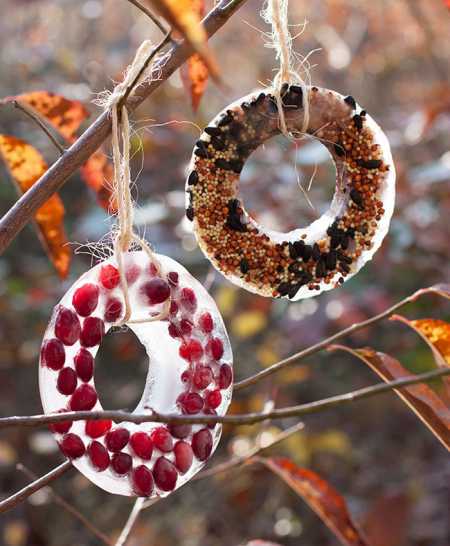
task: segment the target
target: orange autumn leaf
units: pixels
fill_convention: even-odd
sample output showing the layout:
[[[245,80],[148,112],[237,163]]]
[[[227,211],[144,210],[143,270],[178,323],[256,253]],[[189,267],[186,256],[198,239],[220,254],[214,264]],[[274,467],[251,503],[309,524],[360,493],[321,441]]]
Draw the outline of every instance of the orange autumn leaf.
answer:
[[[95,152],[81,168],[81,174],[88,186],[94,190],[97,196],[97,201],[106,211],[115,212],[117,208],[116,204],[112,200],[111,190],[113,178],[113,168],[112,164],[104,153],[100,149]]]
[[[193,54],[181,68],[181,75],[184,87],[191,97],[191,101],[193,112],[197,111],[202,97],[206,88],[208,79],[208,68],[198,54]]]
[[[67,277],[71,258],[71,252],[64,229],[63,220],[65,212],[63,204],[60,198],[55,193],[36,212],[35,219],[41,241],[48,255],[59,275],[63,279]],[[0,153],[17,187],[21,193],[25,193],[47,170],[47,164],[37,150],[22,140],[12,136],[0,135]]]
[[[426,383],[419,383],[400,388],[395,390],[396,393],[435,435],[449,451],[450,449],[450,408]],[[333,345],[328,348],[331,350],[344,350],[355,356],[361,360],[366,364],[386,382],[388,382],[410,376],[411,374],[398,360],[384,353],[375,351],[371,348],[365,348],[354,350],[348,347],[340,345]]]
[[[60,134],[70,142],[74,140],[75,134],[83,121],[89,117],[89,113],[82,103],[76,100],[67,99],[63,96],[46,91],[35,91],[23,94],[12,97],[7,97],[3,102],[16,100],[31,107],[47,120]]]
[[[169,24],[183,36],[186,40],[201,57],[207,66],[210,73],[213,77],[218,77],[218,68],[216,63],[212,57],[207,44],[207,33],[201,22],[200,11],[198,5],[203,3],[203,0],[142,0],[142,2],[155,9],[160,15],[166,19]]]
[[[344,546],[368,546],[367,542],[352,520],[346,503],[342,495],[325,480],[313,471],[299,467],[287,458],[260,458],[256,459],[263,464],[290,486],[310,507],[321,519],[340,541]]]

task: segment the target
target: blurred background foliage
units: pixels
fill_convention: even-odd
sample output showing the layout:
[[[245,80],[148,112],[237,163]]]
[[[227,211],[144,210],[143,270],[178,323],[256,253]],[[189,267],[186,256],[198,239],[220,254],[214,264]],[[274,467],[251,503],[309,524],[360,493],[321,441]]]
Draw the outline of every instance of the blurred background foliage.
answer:
[[[229,90],[223,91],[210,84],[195,115],[177,71],[133,116],[133,173],[136,181],[137,227],[160,252],[174,257],[209,286],[225,318],[234,347],[236,379],[241,379],[357,321],[364,320],[419,288],[449,279],[450,235],[450,86],[449,81],[450,13],[443,0],[299,0],[290,2],[291,23],[310,22],[293,46],[301,54],[320,48],[311,58],[313,83],[352,95],[372,114],[389,136],[398,175],[398,195],[391,230],[376,258],[342,288],[299,303],[268,300],[237,289],[209,268],[184,217],[184,178],[192,147],[202,126],[229,102],[270,81],[275,65],[272,51],[264,47],[264,25],[259,16],[261,1],[250,0],[210,42]],[[357,521],[370,531],[374,546],[447,546],[450,540],[449,509],[450,462],[444,449],[395,395],[387,394],[306,418],[304,429],[272,450],[318,472],[344,494]],[[86,102],[94,117],[97,111],[92,102],[98,92],[112,87],[144,38],[159,39],[158,29],[126,0],[3,0],[0,22],[0,97],[44,89]],[[212,479],[189,484],[143,513],[128,545],[235,546],[258,536],[287,546],[336,544],[336,539],[285,485],[260,466],[239,469]],[[58,280],[30,225],[14,241],[0,260],[0,415],[41,413],[36,373],[39,345],[52,308],[80,273],[93,263],[84,243],[98,240],[111,228],[111,221],[76,175],[60,191],[67,213],[65,225],[76,254],[67,282]],[[308,138],[296,144],[277,138],[255,154],[244,169],[242,191],[247,207],[262,223],[283,230],[307,224],[327,206],[333,191],[335,172],[327,152],[319,142]],[[273,400],[278,406],[300,404],[374,383],[375,375],[349,355],[320,353],[305,363],[236,394],[232,412],[259,411]],[[52,501],[45,489],[0,519],[0,542],[6,546],[96,544],[98,540]],[[96,380],[106,408],[131,408],[141,395],[147,364],[143,350],[129,332],[108,336],[100,352]],[[14,428],[0,434],[0,495],[18,490],[28,479],[14,467],[19,461],[39,475],[62,461],[50,432]],[[109,496],[74,470],[54,484],[57,491],[110,535],[118,534],[132,506],[132,499]],[[355,334],[348,342],[354,346],[369,345],[399,358],[412,372],[424,371],[434,366],[431,353],[421,339],[400,323],[387,321]],[[264,435],[266,439],[295,421],[287,420],[274,424],[226,429],[214,462],[243,453]],[[0,112],[0,131],[27,139],[51,162],[57,157],[51,143],[18,111],[4,106]],[[408,318],[450,318],[449,303],[427,296],[404,310]],[[4,214],[17,198],[5,170],[0,167],[0,213]],[[297,184],[307,187],[312,177],[311,208]]]

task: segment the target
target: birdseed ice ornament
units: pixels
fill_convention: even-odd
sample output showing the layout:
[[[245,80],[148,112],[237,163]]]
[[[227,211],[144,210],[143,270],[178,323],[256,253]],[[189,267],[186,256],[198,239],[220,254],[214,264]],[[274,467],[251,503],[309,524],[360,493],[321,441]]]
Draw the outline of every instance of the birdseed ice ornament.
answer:
[[[232,354],[229,339],[217,307],[205,289],[180,264],[163,255],[154,255],[160,266],[160,271],[145,251],[122,253],[131,316],[125,322],[144,346],[149,357],[149,369],[142,397],[134,413],[152,414],[152,410],[166,414],[205,415],[224,415],[231,401],[232,381]],[[221,434],[221,425],[168,425],[157,423],[137,424],[104,420],[88,420],[56,423],[52,427],[61,450],[86,477],[106,491],[129,496],[162,497],[185,483],[202,468],[216,448]],[[112,257],[92,268],[78,279],[56,306],[43,340],[39,372],[40,392],[45,414],[64,411],[103,410],[93,381],[95,357],[105,334],[125,316],[125,301],[116,260]],[[169,304],[167,319],[147,322],[149,318],[160,313]]]
[[[324,88],[307,87],[308,113],[307,134],[317,137],[329,151],[336,166],[337,178],[334,197],[328,210],[309,226],[284,233],[268,229],[258,223],[247,213],[238,193],[240,174],[250,154],[269,139],[280,133],[278,108],[274,89],[257,91],[233,103],[215,117],[204,130],[194,149],[186,184],[186,216],[193,224],[194,231],[201,249],[216,268],[234,283],[260,295],[297,300],[315,295],[338,286],[356,274],[375,253],[387,233],[394,206],[395,194],[395,172],[388,140],[378,125],[352,98]],[[280,88],[286,129],[294,136],[300,136],[305,123],[304,94],[302,86],[285,84]]]

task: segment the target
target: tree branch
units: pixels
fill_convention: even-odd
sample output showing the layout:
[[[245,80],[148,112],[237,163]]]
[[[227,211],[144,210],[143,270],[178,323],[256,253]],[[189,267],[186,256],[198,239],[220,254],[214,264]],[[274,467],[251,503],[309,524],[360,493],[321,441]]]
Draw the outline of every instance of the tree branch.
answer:
[[[154,24],[158,27],[163,34],[164,34],[168,33],[164,26],[154,14],[146,7],[136,0],[127,0],[144,13],[147,17],[151,19]]]
[[[234,384],[234,388],[236,391],[249,386],[289,366],[295,365],[305,358],[322,350],[336,341],[348,335],[356,332],[366,327],[378,322],[387,317],[400,308],[414,301],[423,295],[431,293],[439,293],[445,296],[446,287],[442,288],[438,285],[427,288],[418,290],[411,295],[403,299],[384,311],[364,321],[352,325],[315,344],[280,361],[250,377]]]
[[[432,379],[450,374],[450,368],[436,370],[402,378],[391,382],[377,384],[347,393],[300,405],[277,409],[268,412],[240,414],[219,416],[211,416],[207,415],[197,416],[170,414],[161,414],[154,412],[150,414],[137,414],[115,410],[97,411],[76,411],[54,414],[42,414],[30,416],[16,416],[0,418],[0,429],[17,426],[32,427],[39,427],[63,421],[96,420],[102,419],[131,422],[138,424],[150,422],[182,424],[203,424],[222,423],[234,425],[245,425],[257,423],[270,419],[277,419],[291,417],[297,417],[321,411],[403,387],[428,381]]]
[[[72,467],[72,463],[68,460],[66,461],[40,478],[29,484],[19,491],[11,496],[0,502],[0,513],[6,512],[7,510],[11,509],[30,496],[37,491],[48,485],[49,483],[62,475]]]
[[[109,112],[103,112],[66,152],[59,160],[55,162],[39,180],[26,192],[4,216],[0,221],[0,255],[34,215],[38,208],[43,205],[53,193],[60,189],[70,176],[75,173],[100,146],[111,132],[111,120]],[[164,59],[156,63],[156,69],[160,71],[160,79],[142,82],[128,100],[126,106],[129,111],[133,111],[182,65],[194,51],[185,41],[172,45]],[[207,33],[209,37],[216,33],[227,21],[247,0],[221,0],[217,5],[206,17],[203,22]]]

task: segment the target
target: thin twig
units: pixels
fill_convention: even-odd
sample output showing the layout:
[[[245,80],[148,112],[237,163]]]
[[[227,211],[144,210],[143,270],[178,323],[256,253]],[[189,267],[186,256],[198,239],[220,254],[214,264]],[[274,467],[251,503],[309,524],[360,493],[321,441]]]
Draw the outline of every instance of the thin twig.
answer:
[[[27,498],[37,491],[48,485],[51,482],[65,473],[72,467],[72,463],[68,460],[67,460],[40,478],[29,484],[16,493],[5,499],[0,502],[0,513],[2,513],[13,508]]]
[[[12,241],[53,193],[59,190],[64,184],[100,146],[104,142],[111,132],[111,118],[108,112],[103,112],[66,152],[63,156],[50,167],[47,171],[10,209],[0,221],[0,254],[2,254]],[[127,109],[131,112],[149,96],[183,64],[193,52],[193,48],[183,40],[172,44],[171,48],[163,60],[155,62],[155,70],[160,71],[160,77],[151,81],[144,80],[135,90],[126,103]],[[208,37],[216,33],[228,20],[247,0],[221,0],[210,12],[203,21]]]
[[[128,538],[138,518],[140,513],[144,506],[145,498],[139,497],[135,502],[125,525],[120,535],[115,544],[115,546],[123,546]],[[152,505],[155,501],[153,500],[149,501]]]
[[[297,417],[318,412],[365,398],[371,397],[392,390],[428,381],[443,376],[450,375],[450,368],[436,370],[402,378],[391,382],[376,384],[347,393],[300,405],[277,409],[269,412],[259,412],[220,416],[208,415],[198,416],[171,414],[162,414],[154,412],[150,414],[137,414],[115,410],[97,411],[76,411],[54,414],[43,414],[28,416],[16,416],[0,418],[0,429],[17,426],[32,427],[41,427],[54,423],[65,421],[95,420],[104,419],[108,420],[130,422],[138,424],[150,422],[181,424],[201,424],[224,423],[232,425],[245,425],[257,423],[270,419],[278,419],[290,417]]]
[[[411,295],[403,299],[384,311],[370,318],[358,323],[352,325],[313,345],[302,350],[243,380],[235,383],[234,388],[236,391],[249,386],[289,366],[295,365],[305,358],[322,350],[334,342],[350,334],[352,334],[389,316],[395,311],[405,305],[414,301],[419,297],[428,293],[435,293],[436,289],[432,287],[424,289],[420,289]]]
[[[40,115],[35,111],[19,101],[20,100],[13,100],[12,102],[15,108],[19,109],[29,117],[33,122],[39,126],[59,152],[61,156],[66,152],[65,148],[61,145],[42,119]]]
[[[166,28],[164,26],[154,14],[146,7],[136,0],[127,0],[144,13],[147,17],[151,19],[154,24],[158,27],[163,34],[166,34],[167,32]]]
[[[46,487],[54,501],[72,515],[78,520],[99,539],[107,545],[110,546],[114,546],[112,541],[102,532],[95,527],[91,522],[74,507],[70,504],[57,493],[53,489],[49,484]],[[31,479],[35,480],[39,479],[33,472],[22,464],[18,464],[17,469],[21,471]]]

